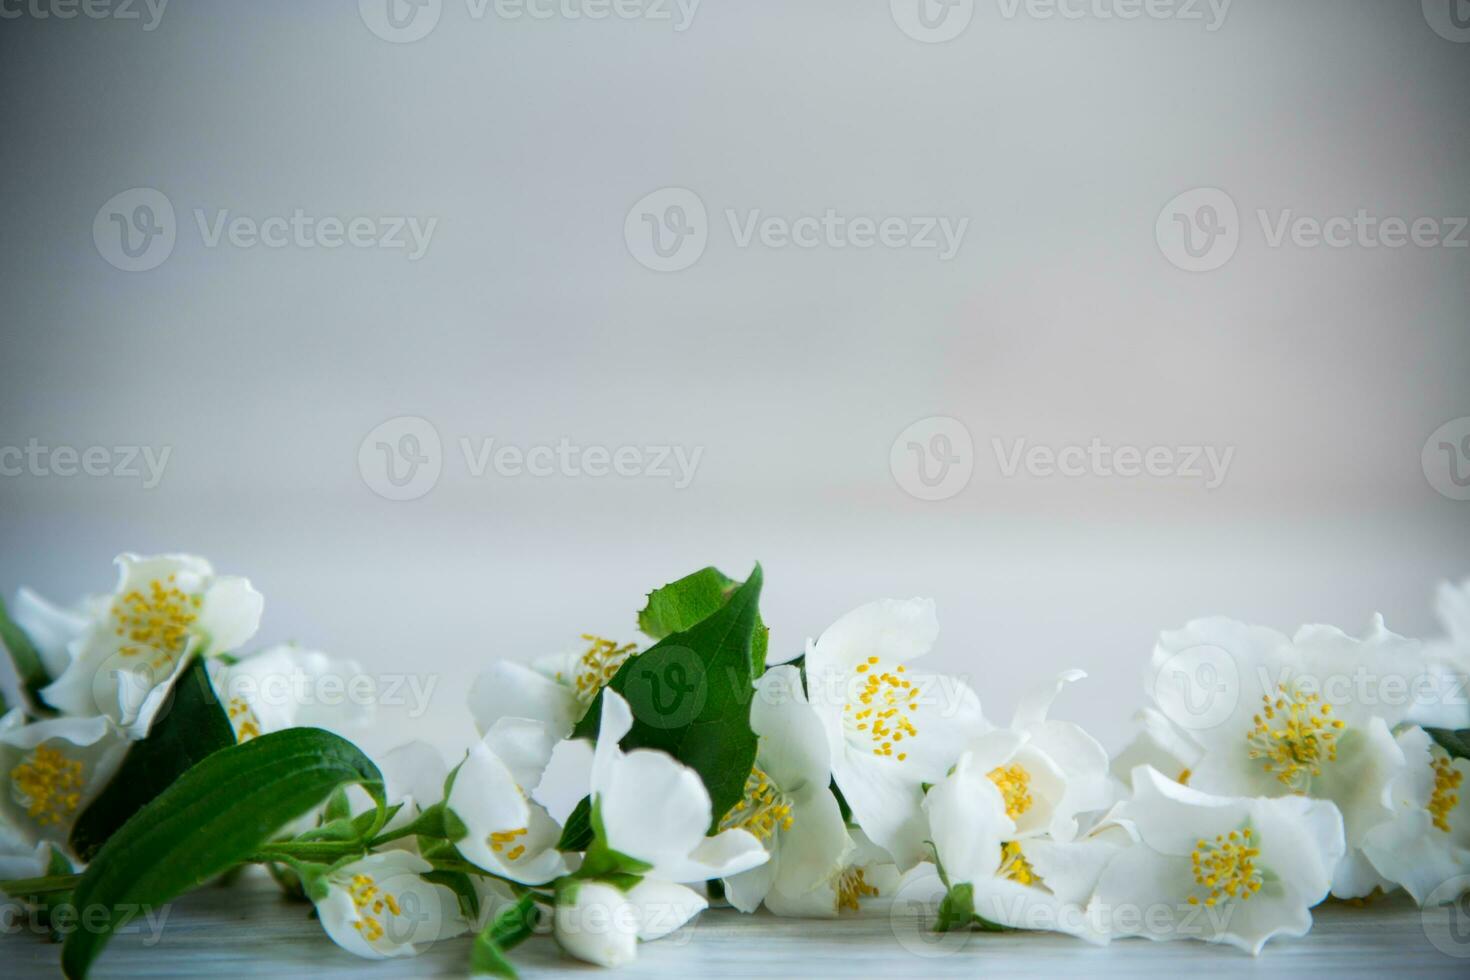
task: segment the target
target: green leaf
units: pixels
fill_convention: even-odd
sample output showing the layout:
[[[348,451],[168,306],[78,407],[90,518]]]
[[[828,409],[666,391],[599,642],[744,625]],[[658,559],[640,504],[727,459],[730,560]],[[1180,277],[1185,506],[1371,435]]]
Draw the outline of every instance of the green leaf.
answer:
[[[594,834],[591,823],[591,797],[584,797],[576,806],[569,816],[564,826],[563,832],[557,846],[561,851],[583,851],[591,844]]]
[[[503,954],[523,941],[532,934],[539,920],[540,912],[532,895],[528,894],[501,910],[476,937],[471,953],[471,974],[476,975],[493,975],[512,979],[516,977],[515,971]]]
[[[722,817],[743,798],[745,783],[754,763],[757,739],[748,722],[754,687],[751,652],[758,621],[758,603],[763,573],[758,563],[747,580],[720,610],[684,631],[671,633],[643,653],[626,661],[607,686],[626,698],[634,718],[633,727],[621,743],[625,749],[648,748],[665,751],[698,773],[711,796],[714,829]],[[604,694],[600,692],[572,734],[576,738],[596,738]]]
[[[646,605],[638,614],[639,629],[654,640],[661,640],[674,633],[686,631],[720,610],[742,585],[711,566],[707,567],[649,593]],[[770,630],[761,621],[757,611],[756,628],[752,643],[752,676],[759,677],[764,671]]]
[[[70,835],[71,848],[85,861],[90,861],[104,844],[132,816],[167,789],[183,773],[218,750],[234,745],[237,736],[210,682],[204,662],[197,659],[181,673],[146,738],[132,745],[115,775],[99,795],[83,810]]]
[[[381,775],[375,765],[353,744],[320,729],[294,728],[270,734],[216,752],[202,760],[127,821],[100,850],[75,891],[75,903],[90,914],[89,929],[74,931],[65,942],[61,961],[67,977],[82,979],[119,924],[120,910],[164,904],[249,858],[284,826],[322,802],[337,787],[350,783],[362,784],[382,810],[385,806]]]
[[[1441,746],[1452,758],[1470,758],[1470,729],[1455,730],[1438,728],[1427,728],[1425,730],[1435,742]]]
[[[33,642],[23,629],[11,619],[4,602],[0,597],[0,643],[8,651],[21,686],[35,713],[54,714],[41,698],[39,692],[51,682],[40,655]]]

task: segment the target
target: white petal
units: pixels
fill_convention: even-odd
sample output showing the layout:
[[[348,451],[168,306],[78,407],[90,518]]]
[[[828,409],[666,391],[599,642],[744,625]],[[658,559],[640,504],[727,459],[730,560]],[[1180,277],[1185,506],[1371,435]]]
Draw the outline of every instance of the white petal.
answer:
[[[883,664],[901,664],[927,653],[938,636],[938,624],[933,599],[882,599],[866,604],[842,616],[813,643],[809,643],[805,661],[808,678],[831,671],[846,675],[871,656],[878,656]]]
[[[41,657],[43,666],[50,677],[58,677],[70,663],[69,645],[85,631],[88,625],[88,617],[81,612],[62,608],[49,602],[28,588],[20,588],[17,593],[10,611],[13,620],[30,638]]]
[[[1050,683],[1023,696],[1014,713],[1011,728],[1022,730],[1045,721],[1052,704],[1066,685],[1086,678],[1086,673],[1078,668],[1062,672]]]
[[[784,790],[790,791],[809,783],[825,786],[830,778],[830,751],[822,722],[812,709],[803,690],[799,671],[794,667],[784,665],[771,668],[759,681],[750,714],[751,728],[761,738],[758,762],[774,782]]]
[[[386,796],[390,803],[410,801],[411,806],[420,810],[425,809],[442,799],[444,784],[448,774],[448,768],[438,750],[428,743],[412,740],[389,751],[378,762],[379,769],[384,778]]]
[[[698,775],[662,752],[639,749],[612,760],[605,774],[597,775],[602,758],[594,759],[594,778],[597,788],[596,803],[607,842],[614,850],[660,869],[682,865],[702,840],[711,822],[710,799]],[[695,880],[660,871],[660,876],[676,881]],[[598,758],[603,755],[603,742],[600,738],[596,751]]]
[[[498,720],[506,717],[527,718],[544,723],[556,738],[565,738],[570,734],[581,713],[581,708],[571,688],[558,684],[525,665],[500,660],[478,676],[471,686],[468,701],[477,729],[484,735]]]
[[[1002,842],[1014,836],[1015,825],[1007,815],[1004,799],[996,786],[970,757],[964,757],[951,776],[931,788],[924,800],[932,840],[945,873],[952,883],[972,883],[993,877],[999,865]]]
[[[627,899],[637,910],[639,924],[637,938],[644,942],[656,940],[678,929],[709,905],[705,897],[683,885],[651,878],[646,878],[627,892]]]
[[[554,934],[560,946],[570,955],[596,965],[610,967],[625,965],[636,958],[639,925],[637,909],[622,891],[613,886],[586,880],[570,887],[571,903],[556,906],[553,919]]]
[[[921,778],[894,759],[878,759],[868,754],[849,749],[834,757],[834,778],[851,809],[855,820],[873,840],[890,852],[901,870],[910,868],[926,858],[927,822],[921,808],[922,799]]]
[[[196,628],[208,639],[202,650],[205,656],[236,651],[253,637],[258,629],[263,612],[264,599],[244,577],[224,576],[213,580],[204,592]]]
[[[758,839],[743,829],[730,829],[701,840],[695,848],[684,856],[670,854],[655,863],[649,875],[675,882],[695,882],[733,876],[766,862],[770,856]]]
[[[772,863],[776,865],[774,887],[787,894],[809,891],[827,881],[844,866],[850,855],[852,845],[835,798],[828,788],[809,786],[793,794],[792,827],[778,832],[779,850],[773,855]]]
[[[592,791],[595,796],[608,790],[614,781],[615,769],[623,755],[619,744],[622,738],[632,729],[632,714],[627,702],[618,694],[610,689],[605,689],[603,694],[598,736],[595,744],[591,780]]]
[[[528,793],[534,791],[539,784],[558,742],[551,730],[541,722],[518,718],[501,718],[493,724],[485,734],[484,741],[510,769],[521,788]]]

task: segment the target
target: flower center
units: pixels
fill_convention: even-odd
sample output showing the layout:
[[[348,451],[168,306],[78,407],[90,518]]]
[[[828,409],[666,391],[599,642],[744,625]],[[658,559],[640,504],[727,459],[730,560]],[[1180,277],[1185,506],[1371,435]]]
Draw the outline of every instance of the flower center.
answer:
[[[1247,736],[1249,758],[1263,760],[1263,771],[1275,773],[1279,782],[1298,793],[1303,793],[1310,778],[1321,775],[1323,763],[1336,760],[1336,741],[1345,722],[1331,718],[1331,704],[1318,704],[1318,695],[1301,693],[1293,685],[1278,685],[1278,696],[1262,695],[1263,710],[1253,717],[1254,726]]]
[[[909,715],[917,712],[919,692],[908,679],[901,676],[906,669],[900,664],[891,672],[881,670],[879,657],[871,656],[855,669],[862,678],[862,684],[855,702],[844,705],[844,727],[861,742],[870,746],[874,755],[905,761],[908,753],[893,750],[905,737],[914,738],[918,733]]]
[[[743,799],[725,815],[720,824],[720,830],[736,828],[746,830],[763,841],[772,837],[778,829],[790,829],[793,823],[792,809],[788,799],[762,769],[755,765],[745,782]]]
[[[82,761],[69,758],[59,750],[43,744],[37,747],[10,771],[15,801],[26,809],[27,815],[41,826],[59,824],[77,810],[83,786],[84,765]]]
[[[1002,855],[1001,864],[997,874],[1004,879],[1027,885],[1039,884],[1040,880],[1033,868],[1022,852],[1020,842],[1007,842],[1002,845]]]
[[[228,705],[228,715],[237,734],[237,743],[243,743],[262,734],[258,717],[248,703],[241,697],[230,698]]]
[[[393,895],[379,889],[373,877],[365,874],[355,874],[352,879],[349,894],[358,913],[358,918],[352,925],[370,942],[376,941],[386,935],[382,916],[399,916],[403,911]]]
[[[877,896],[879,893],[877,888],[866,882],[863,867],[849,867],[840,874],[836,883],[836,903],[838,910],[846,909],[857,912],[860,907],[860,901],[864,898]]]
[[[118,648],[121,654],[129,657],[139,655],[145,647],[156,654],[150,662],[157,669],[167,665],[184,649],[190,627],[196,622],[202,597],[187,595],[174,585],[175,576],[169,576],[166,583],[153,580],[146,591],[134,590],[115,601],[112,609],[116,635],[126,641]]]
[[[528,828],[517,828],[512,830],[492,832],[489,837],[489,844],[493,852],[499,853],[503,851],[507,860],[514,861],[520,858],[526,851],[525,844],[516,842],[518,838],[525,836],[528,832]]]
[[[1213,907],[1222,897],[1248,899],[1262,887],[1263,875],[1255,868],[1254,858],[1260,854],[1252,830],[1245,828],[1225,835],[1217,835],[1213,842],[1199,840],[1191,855],[1194,881],[1209,891],[1202,904]],[[1190,896],[1187,901],[1192,905],[1200,904],[1199,896]]]
[[[581,638],[589,643],[589,647],[581,656],[574,681],[576,696],[581,703],[589,706],[603,686],[607,684],[626,660],[636,651],[636,644],[631,643],[620,646],[613,641],[590,634],[583,634]]]
[[[1025,813],[1032,806],[1033,800],[1029,792],[1029,774],[1021,765],[1014,763],[1007,766],[994,769],[988,774],[988,778],[998,787],[1004,799],[1006,815],[1013,820]]]
[[[1433,792],[1427,807],[1432,817],[1433,826],[1448,834],[1451,829],[1448,819],[1449,814],[1459,802],[1458,789],[1463,779],[1463,772],[1454,769],[1450,758],[1446,755],[1437,755],[1432,764],[1435,778]]]

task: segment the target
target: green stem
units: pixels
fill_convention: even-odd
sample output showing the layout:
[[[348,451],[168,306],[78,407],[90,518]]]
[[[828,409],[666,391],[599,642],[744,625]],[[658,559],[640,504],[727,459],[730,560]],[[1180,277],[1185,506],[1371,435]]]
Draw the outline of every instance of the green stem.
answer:
[[[0,891],[13,896],[21,896],[45,894],[73,890],[82,879],[81,874],[69,874],[0,881]]]

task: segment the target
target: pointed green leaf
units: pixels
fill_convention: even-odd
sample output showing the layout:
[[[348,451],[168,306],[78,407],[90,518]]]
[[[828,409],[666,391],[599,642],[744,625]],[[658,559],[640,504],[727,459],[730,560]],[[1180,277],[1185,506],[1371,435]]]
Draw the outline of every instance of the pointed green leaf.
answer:
[[[758,601],[762,585],[762,570],[757,564],[748,579],[718,611],[684,631],[672,633],[643,653],[626,661],[607,685],[627,699],[635,722],[621,743],[625,749],[650,748],[666,752],[699,773],[711,797],[715,825],[743,796],[745,782],[754,763],[757,739],[748,722],[754,687],[751,649],[758,622]],[[580,738],[596,738],[604,694],[600,693],[572,734]]]
[[[1427,728],[1425,730],[1437,744],[1441,746],[1452,758],[1470,758],[1470,729],[1455,730],[1439,728]]]
[[[688,630],[721,609],[742,585],[711,566],[698,571],[650,592],[646,605],[638,614],[639,629],[654,640],[661,640],[674,633]],[[758,677],[764,672],[769,632],[760,619],[757,611],[756,628],[752,643],[752,675]]]
[[[89,928],[71,933],[62,950],[63,971],[74,980],[83,978],[128,909],[162,905],[248,859],[291,821],[323,802],[335,788],[353,782],[364,786],[383,810],[384,804],[381,776],[375,765],[353,744],[320,729],[296,728],[265,735],[211,754],[129,819],[100,850],[75,891],[75,904],[91,916]]]
[[[471,951],[471,974],[476,975],[492,975],[513,979],[517,974],[503,954],[519,944],[532,934],[539,920],[540,912],[532,895],[526,894],[515,903],[502,909],[477,936]]]

